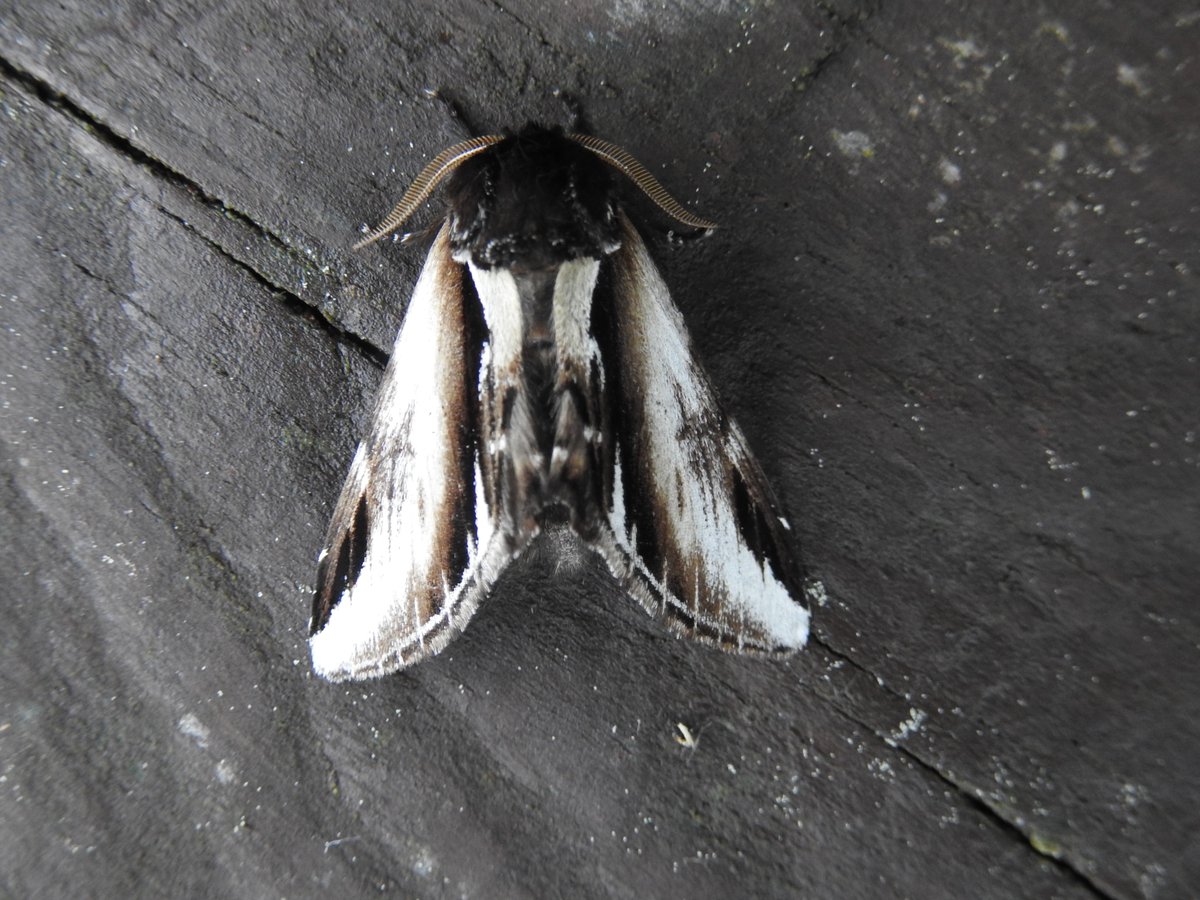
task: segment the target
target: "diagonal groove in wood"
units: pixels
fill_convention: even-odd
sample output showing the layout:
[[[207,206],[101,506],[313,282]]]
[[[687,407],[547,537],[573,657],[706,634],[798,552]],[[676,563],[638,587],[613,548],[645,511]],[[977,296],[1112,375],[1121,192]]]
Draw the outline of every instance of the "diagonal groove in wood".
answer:
[[[862,718],[832,695],[825,697],[837,711],[863,729],[874,734],[916,766],[936,779],[959,796],[970,806],[1023,846],[1054,866],[1098,898],[1105,900],[1116,900],[1116,895],[1105,890],[1066,856],[1057,856],[1040,851],[1032,842],[1030,834],[985,797],[913,750]],[[811,642],[844,664],[881,685],[882,689],[895,699],[906,702],[904,698],[888,687],[868,668],[833,647],[815,635]]]
[[[388,355],[374,344],[352,332],[339,327],[290,290],[274,281],[251,264],[231,253],[223,246],[197,229],[183,218],[159,204],[159,211],[205,243],[214,252],[247,275],[288,310],[302,317],[332,337],[337,343],[344,344],[356,350],[381,368],[387,365]]]
[[[16,66],[0,55],[0,75],[17,83],[44,102],[81,126],[110,150],[131,161],[190,196],[206,207],[233,220],[285,254],[296,255],[286,241],[245,213],[231,206],[185,175],[148,153],[82,107],[79,103],[31,73]],[[340,341],[358,350],[378,365],[386,364],[387,355],[379,347],[326,317],[319,310],[292,291],[276,283],[249,262],[239,258],[159,204],[159,210],[203,239],[209,246],[250,275],[293,312],[304,312],[306,318]]]

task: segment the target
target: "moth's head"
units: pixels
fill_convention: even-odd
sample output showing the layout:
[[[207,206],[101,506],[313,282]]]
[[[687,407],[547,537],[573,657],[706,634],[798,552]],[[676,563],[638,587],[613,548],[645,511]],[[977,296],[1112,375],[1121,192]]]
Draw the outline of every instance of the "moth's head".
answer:
[[[356,249],[399,229],[441,182],[448,178],[452,250],[456,259],[484,268],[503,267],[531,270],[551,268],[571,259],[600,257],[618,248],[620,228],[612,176],[613,169],[626,175],[664,212],[691,228],[710,230],[716,225],[685,210],[638,161],[620,147],[597,138],[531,123],[514,133],[469,139],[442,152],[423,170],[388,217],[356,245]]]
[[[451,247],[455,259],[484,268],[502,267],[518,270],[537,270],[551,268],[573,259],[601,257],[619,247],[619,229],[609,168],[597,156],[563,134],[562,130],[531,124],[465,161],[451,176],[446,189],[450,207]]]

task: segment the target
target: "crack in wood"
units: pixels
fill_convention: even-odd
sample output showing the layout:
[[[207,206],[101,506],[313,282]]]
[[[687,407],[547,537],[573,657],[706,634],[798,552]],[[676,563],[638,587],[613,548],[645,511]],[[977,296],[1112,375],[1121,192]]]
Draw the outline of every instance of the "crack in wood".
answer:
[[[244,226],[270,245],[307,265],[308,261],[279,236],[250,216],[205,190],[200,184],[151,155],[89,112],[66,94],[0,56],[0,74],[20,84],[49,106],[59,111],[88,130],[90,134],[115,153],[147,169],[154,175],[199,201],[203,206]],[[223,257],[248,274],[293,312],[308,313],[304,317],[341,342],[354,348],[380,367],[386,365],[388,354],[371,342],[338,324],[292,291],[279,284],[248,262],[238,257],[161,204],[155,204],[160,211],[203,240]],[[96,278],[93,273],[83,268],[83,274]]]
[[[1006,835],[1065,873],[1070,878],[1095,896],[1107,900],[1116,900],[1116,896],[1105,890],[1073,861],[1064,855],[1056,855],[1039,848],[1035,842],[1034,835],[1006,816],[1002,810],[992,803],[981,793],[960,782],[953,776],[888,734],[863,719],[831,694],[824,698],[838,712],[863,729],[873,734],[919,768],[949,788],[972,808],[994,824]],[[907,699],[884,684],[881,678],[851,657],[836,650],[819,637],[814,636],[812,641],[836,659],[879,684],[882,691],[899,701],[907,703]]]
[[[353,348],[381,369],[386,366],[390,355],[371,342],[348,330],[341,327],[287,288],[277,283],[251,264],[232,253],[215,240],[202,232],[182,217],[158,204],[159,211],[198,238],[222,258],[246,274],[287,310],[299,316],[332,337],[338,343]]]

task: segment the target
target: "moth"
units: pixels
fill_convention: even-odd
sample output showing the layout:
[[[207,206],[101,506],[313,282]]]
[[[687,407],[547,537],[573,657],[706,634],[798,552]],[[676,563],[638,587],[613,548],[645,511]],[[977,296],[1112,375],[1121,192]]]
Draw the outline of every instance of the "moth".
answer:
[[[599,138],[531,124],[516,133],[473,138],[443,151],[425,168],[389,215],[358,247],[395,232],[447,178],[448,214],[427,254],[379,390],[369,430],[353,458],[319,561],[309,642],[314,670],[331,681],[381,676],[436,654],[465,627],[499,576],[544,528],[568,528],[606,563],[618,586],[677,632],[733,650],[787,651],[806,644],[810,614],[795,589],[798,572],[777,503],[739,428],[721,409],[708,379],[692,355],[684,323],[642,239],[618,201],[614,172],[626,176],[665,213],[692,229],[716,227],[683,208],[628,152]]]

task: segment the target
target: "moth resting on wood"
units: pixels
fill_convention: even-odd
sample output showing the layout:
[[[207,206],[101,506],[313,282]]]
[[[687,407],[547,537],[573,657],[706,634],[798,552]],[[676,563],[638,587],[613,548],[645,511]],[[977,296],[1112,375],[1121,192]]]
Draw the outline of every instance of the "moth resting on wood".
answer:
[[[513,135],[473,138],[443,152],[422,172],[390,215],[359,246],[396,231],[447,176],[450,213],[429,250],[381,385],[369,431],[359,447],[334,512],[318,568],[310,641],[314,671],[333,681],[381,676],[437,653],[465,626],[498,577],[545,525],[568,526],[606,562],[618,584],[647,610],[677,631],[734,650],[789,650],[805,645],[809,627],[785,533],[789,530],[738,426],[722,412],[707,378],[692,356],[683,320],[634,226],[617,203],[612,171],[624,173],[666,213],[693,229],[715,226],[683,209],[626,151],[593,137],[530,125]]]

